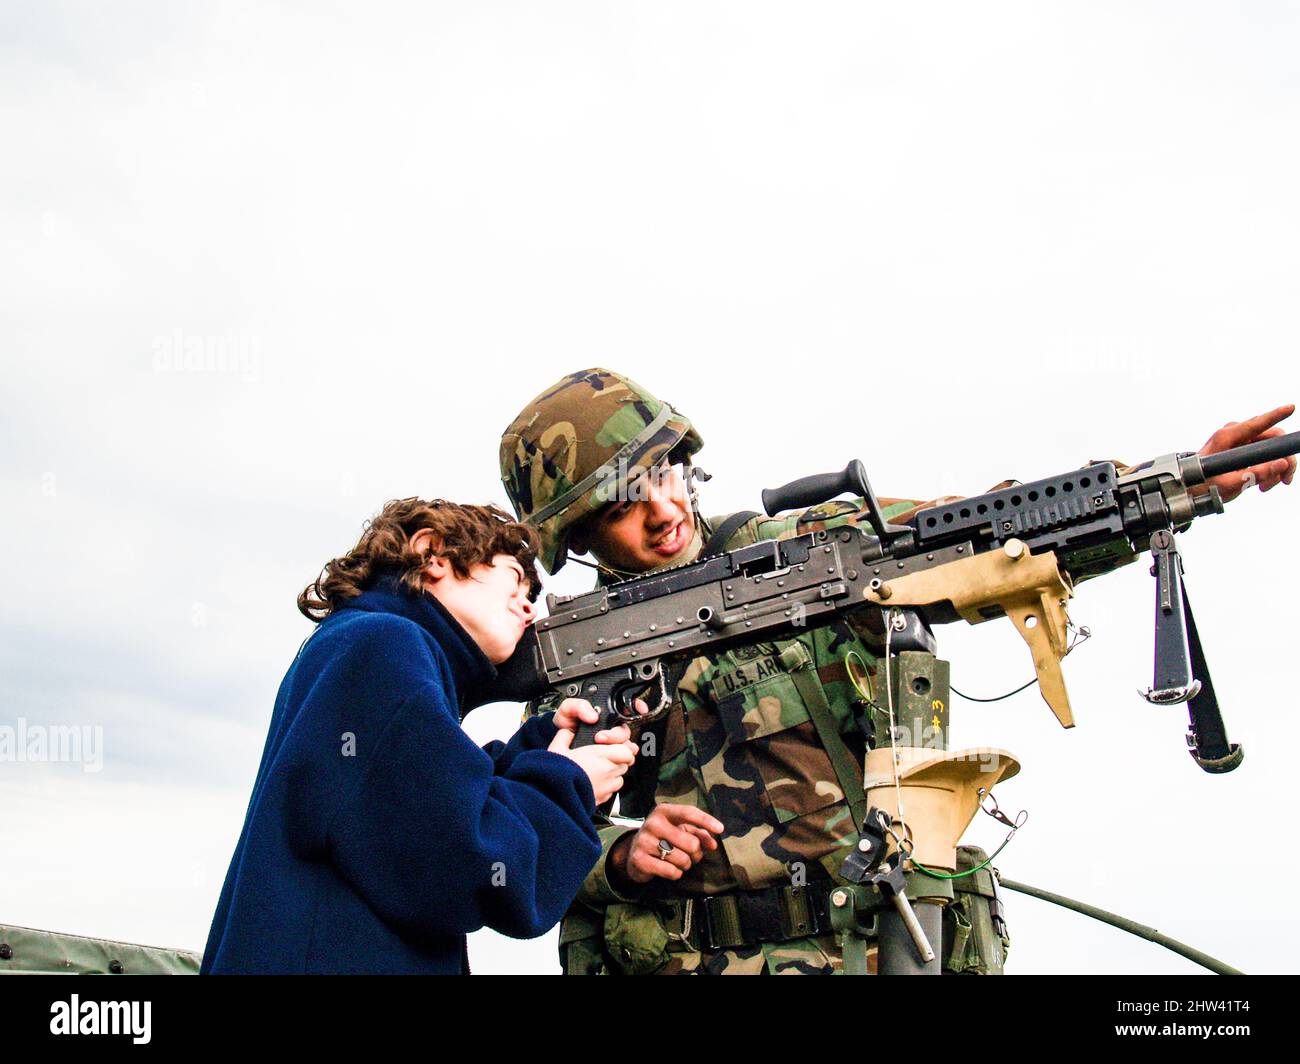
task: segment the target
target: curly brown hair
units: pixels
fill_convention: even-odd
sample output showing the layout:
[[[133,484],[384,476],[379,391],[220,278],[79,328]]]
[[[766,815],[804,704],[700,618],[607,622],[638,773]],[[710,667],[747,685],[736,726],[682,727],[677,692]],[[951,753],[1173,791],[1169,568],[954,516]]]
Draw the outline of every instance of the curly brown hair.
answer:
[[[327,562],[317,579],[300,593],[296,602],[300,611],[313,622],[320,622],[373,585],[383,575],[397,575],[401,586],[416,595],[424,589],[422,571],[434,555],[444,557],[460,577],[468,577],[474,564],[489,564],[497,554],[511,555],[519,561],[530,581],[529,600],[535,600],[542,586],[535,567],[538,539],[534,530],[493,505],[455,504],[442,499],[426,500],[414,497],[386,502],[380,513],[366,523],[359,543],[346,554]],[[425,528],[434,532],[434,545],[422,552],[412,548],[412,538]]]

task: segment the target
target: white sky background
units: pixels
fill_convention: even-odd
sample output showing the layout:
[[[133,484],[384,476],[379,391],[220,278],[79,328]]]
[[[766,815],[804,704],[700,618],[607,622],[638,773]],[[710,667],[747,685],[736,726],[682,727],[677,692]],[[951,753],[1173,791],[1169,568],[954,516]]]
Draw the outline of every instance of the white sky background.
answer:
[[[0,474],[8,565],[0,624],[0,720],[103,727],[103,771],[53,764],[0,765],[0,921],[201,949],[244,813],[276,687],[308,628],[293,597],[386,498],[416,494],[500,501],[497,436],[525,401],[569,370],[598,364],[624,371],[692,416],[705,436],[706,510],[757,508],[759,489],[861,457],[882,495],[976,493],[1008,475],[1032,480],[1099,456],[1137,459],[1199,446],[1217,426],[1295,399],[1300,232],[1300,14],[1283,3],[721,4],[647,3],[328,5],[9,3],[0,8]],[[1004,874],[1116,909],[1252,971],[1286,970],[1300,945],[1290,888],[1300,870],[1291,830],[1296,494],[1283,489],[1242,499],[1183,538],[1188,581],[1231,735],[1248,749],[1244,766],[1228,778],[1203,775],[1183,751],[1184,709],[1149,707],[1153,582],[1141,564],[1081,588],[1071,612],[1095,637],[1065,664],[1079,727],[1063,733],[1034,689],[991,707],[955,702],[952,744],[1006,746],[1025,766],[998,794],[1032,819],[998,861]],[[1193,971],[1179,958],[1080,918],[1012,894],[1013,972]],[[1009,622],[939,632],[959,688],[997,694],[1026,680],[1031,659]],[[553,937],[522,945],[483,932],[471,941],[478,971],[555,970]],[[234,369],[188,370],[179,356],[189,342],[230,344]],[[500,706],[472,718],[477,737],[508,734],[518,709]],[[590,574],[572,565],[550,589],[580,590]],[[967,837],[992,847],[1001,832],[983,816]]]

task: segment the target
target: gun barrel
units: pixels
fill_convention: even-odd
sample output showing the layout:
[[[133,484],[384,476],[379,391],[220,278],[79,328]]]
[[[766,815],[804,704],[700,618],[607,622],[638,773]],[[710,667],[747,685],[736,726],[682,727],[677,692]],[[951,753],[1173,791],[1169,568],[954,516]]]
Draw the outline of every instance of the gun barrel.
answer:
[[[1207,479],[1248,468],[1253,465],[1286,457],[1300,453],[1300,431],[1231,449],[1221,453],[1201,458],[1201,467]]]

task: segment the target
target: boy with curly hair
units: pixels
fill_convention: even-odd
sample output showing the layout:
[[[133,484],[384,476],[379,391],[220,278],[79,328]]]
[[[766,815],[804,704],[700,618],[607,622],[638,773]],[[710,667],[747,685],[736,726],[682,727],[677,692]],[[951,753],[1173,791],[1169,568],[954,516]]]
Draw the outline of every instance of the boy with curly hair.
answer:
[[[554,715],[527,722],[510,741],[478,748],[461,727],[462,708],[487,701],[497,666],[509,656],[532,618],[538,589],[535,533],[498,509],[413,498],[391,502],[369,523],[356,548],[330,562],[298,599],[299,609],[319,626],[300,650],[280,687],[246,819],[215,913],[202,967],[202,973],[467,973],[466,934],[485,925],[520,938],[540,935],[559,921],[600,852],[591,814],[617,791],[636,752],[625,727],[604,732],[597,746],[569,749],[578,721],[597,719],[589,704],[570,699]]]

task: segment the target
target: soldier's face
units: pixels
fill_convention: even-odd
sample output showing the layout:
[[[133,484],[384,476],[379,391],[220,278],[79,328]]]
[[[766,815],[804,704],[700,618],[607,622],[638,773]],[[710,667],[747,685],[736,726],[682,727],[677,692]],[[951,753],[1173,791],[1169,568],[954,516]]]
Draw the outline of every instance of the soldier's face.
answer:
[[[678,466],[666,464],[634,483],[628,491],[629,501],[612,502],[602,509],[590,520],[587,534],[590,548],[602,562],[615,568],[635,572],[645,571],[671,562],[684,554],[692,544],[695,528],[693,515],[689,505],[685,481]]]

